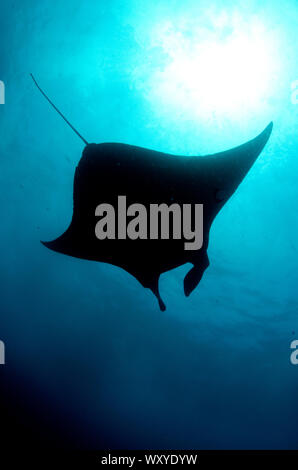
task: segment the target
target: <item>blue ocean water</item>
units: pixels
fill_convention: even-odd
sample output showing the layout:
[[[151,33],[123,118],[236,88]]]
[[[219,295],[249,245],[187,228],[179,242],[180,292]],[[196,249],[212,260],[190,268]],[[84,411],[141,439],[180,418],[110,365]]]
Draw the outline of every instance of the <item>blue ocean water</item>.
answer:
[[[0,105],[1,263],[0,339],[6,343],[6,370],[20,393],[39,398],[49,415],[54,413],[73,444],[85,447],[183,449],[297,448],[298,368],[290,363],[290,342],[298,338],[297,261],[298,106],[293,102],[291,84],[298,79],[297,55],[298,43],[298,8],[295,0],[275,1],[222,2],[121,0],[80,2],[18,0],[2,3],[0,21],[1,49],[0,79],[5,83],[5,105]],[[159,312],[155,297],[121,268],[71,258],[48,251],[39,241],[54,239],[66,229],[71,218],[73,173],[83,150],[83,144],[41,97],[29,76],[32,71],[54,101],[89,142],[121,142],[186,156],[210,154],[236,146],[256,136],[272,119],[275,125],[271,139],[243,183],[219,215],[212,228],[209,251],[210,265],[196,291],[187,299],[183,293],[183,279],[190,266],[183,266],[161,276],[161,293],[167,304],[166,312]],[[218,43],[233,48],[232,62],[219,63]],[[210,91],[205,73],[209,66],[213,71]]]

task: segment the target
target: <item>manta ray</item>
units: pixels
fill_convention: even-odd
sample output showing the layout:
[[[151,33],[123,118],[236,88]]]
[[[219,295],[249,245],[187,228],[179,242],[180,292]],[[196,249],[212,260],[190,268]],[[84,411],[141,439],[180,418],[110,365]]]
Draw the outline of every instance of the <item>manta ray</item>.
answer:
[[[150,289],[156,297],[162,312],[166,308],[159,291],[159,279],[161,274],[186,263],[191,263],[192,267],[184,278],[184,292],[187,297],[196,288],[209,264],[207,251],[211,226],[216,216],[236,190],[265,146],[272,131],[272,122],[255,138],[235,148],[211,155],[201,156],[187,156],[174,155],[122,143],[111,143],[89,144],[70,123],[41,89],[32,75],[35,84],[48,101],[83,141],[85,145],[81,158],[75,170],[73,192],[73,213],[71,223],[64,233],[53,241],[42,242],[47,248],[60,253],[82,259],[108,263],[122,268],[136,278],[143,287]],[[95,235],[94,227],[96,222],[95,211],[96,206],[103,202],[116,206],[118,195],[125,195],[128,203],[153,204],[203,204],[203,243],[199,250],[184,250],[184,239],[110,239],[98,240]]]

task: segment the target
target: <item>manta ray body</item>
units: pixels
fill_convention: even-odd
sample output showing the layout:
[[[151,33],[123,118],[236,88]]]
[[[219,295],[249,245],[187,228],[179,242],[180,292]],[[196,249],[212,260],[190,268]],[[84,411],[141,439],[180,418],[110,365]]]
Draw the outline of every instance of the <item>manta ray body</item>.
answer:
[[[159,279],[161,274],[186,263],[194,265],[186,275],[184,281],[184,292],[187,297],[199,283],[209,263],[207,252],[210,228],[216,216],[235,191],[267,143],[272,130],[271,122],[262,133],[252,140],[231,150],[211,155],[190,157],[173,155],[126,144],[114,143],[88,144],[77,131],[73,128],[86,144],[75,172],[73,194],[73,215],[70,225],[64,233],[53,241],[43,242],[44,245],[54,251],[79,258],[108,263],[121,267],[137,279],[144,287],[152,290],[158,300],[161,310],[165,310],[165,305],[159,293]],[[110,239],[98,240],[95,235],[95,209],[99,203],[108,203],[116,208],[118,195],[125,195],[128,204],[139,203],[147,207],[151,204],[203,204],[203,246],[198,250],[184,250],[184,239]]]

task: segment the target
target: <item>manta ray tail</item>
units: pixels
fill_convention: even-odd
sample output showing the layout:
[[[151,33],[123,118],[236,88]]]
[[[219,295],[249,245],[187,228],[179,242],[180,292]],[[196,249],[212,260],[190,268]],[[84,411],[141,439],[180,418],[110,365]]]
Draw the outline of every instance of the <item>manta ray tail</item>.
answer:
[[[40,87],[34,77],[32,73],[30,75],[33,81],[39,90],[46,99],[56,111],[71,128],[86,145],[88,145],[88,143],[87,141],[74,127],[66,118],[61,112],[54,104],[49,98],[46,94]]]

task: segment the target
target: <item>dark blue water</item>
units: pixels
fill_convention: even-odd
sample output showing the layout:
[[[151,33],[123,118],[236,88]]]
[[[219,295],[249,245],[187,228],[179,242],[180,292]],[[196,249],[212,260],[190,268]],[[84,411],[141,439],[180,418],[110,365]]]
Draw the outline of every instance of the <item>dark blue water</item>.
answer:
[[[290,363],[290,342],[298,338],[297,261],[298,106],[291,102],[291,83],[298,78],[298,8],[296,2],[228,2],[162,1],[31,1],[1,3],[0,27],[1,45],[0,79],[6,84],[6,104],[0,106],[1,257],[0,338],[6,345],[5,373],[21,396],[39,398],[45,416],[54,415],[73,444],[85,447],[217,449],[234,448],[297,448],[298,368]],[[33,72],[55,102],[89,142],[122,142],[187,156],[212,153],[234,147],[256,136],[273,119],[274,131],[269,143],[244,182],[216,219],[212,229],[209,252],[210,264],[198,289],[188,299],[183,296],[183,281],[188,265],[161,276],[161,293],[167,304],[166,312],[159,312],[155,297],[121,268],[71,258],[51,252],[40,244],[40,240],[51,240],[63,232],[71,220],[73,174],[84,145],[41,97],[28,75]]]

